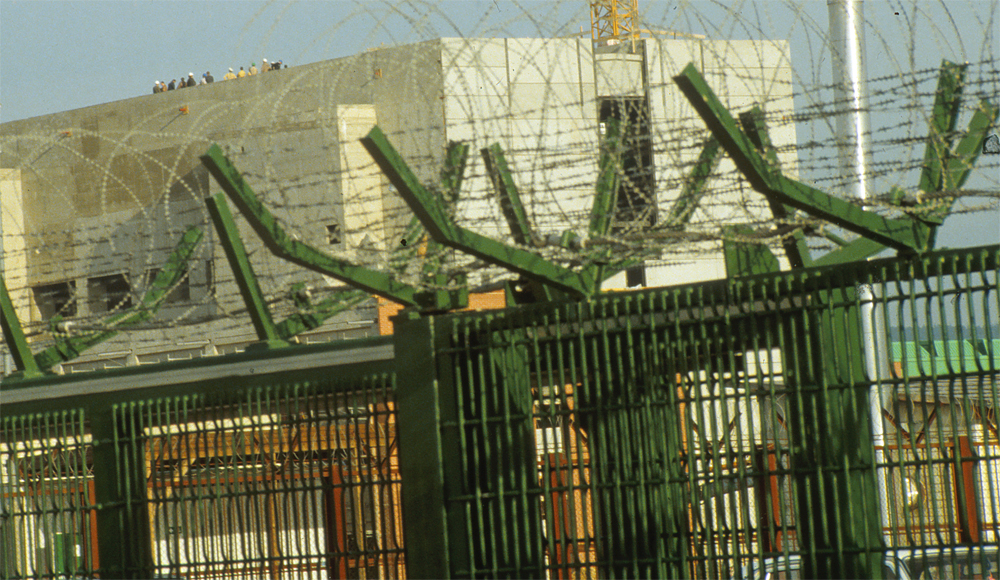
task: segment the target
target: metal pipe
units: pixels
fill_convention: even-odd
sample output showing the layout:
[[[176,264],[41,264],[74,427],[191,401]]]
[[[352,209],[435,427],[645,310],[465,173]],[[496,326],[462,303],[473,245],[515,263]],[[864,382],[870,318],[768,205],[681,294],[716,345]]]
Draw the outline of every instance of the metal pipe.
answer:
[[[852,197],[864,201],[869,200],[871,149],[868,110],[867,77],[865,57],[864,13],[862,0],[828,0],[828,7],[835,101],[837,109],[835,138],[838,146],[839,165],[842,175],[846,176]],[[857,287],[866,374],[872,384],[869,393],[869,409],[876,465],[884,463],[885,436],[883,410],[891,394],[882,388],[882,379],[889,379],[888,343],[886,339],[884,308],[880,303],[881,289],[869,284],[862,284]],[[877,485],[880,498],[882,527],[885,531],[889,526],[887,482],[885,468],[876,468]],[[884,537],[891,546],[891,533]]]
[[[836,136],[840,165],[851,186],[853,197],[863,200],[869,199],[869,169],[871,157],[866,78],[863,0],[828,0],[828,6],[835,101],[838,111],[836,118]]]

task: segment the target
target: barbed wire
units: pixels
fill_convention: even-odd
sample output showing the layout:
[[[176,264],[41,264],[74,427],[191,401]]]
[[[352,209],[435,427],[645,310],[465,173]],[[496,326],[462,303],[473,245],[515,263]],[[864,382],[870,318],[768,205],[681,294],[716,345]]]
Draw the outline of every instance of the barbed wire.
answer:
[[[691,59],[701,66],[714,91],[737,112],[760,103],[784,172],[838,196],[854,185],[842,169],[835,125],[845,105],[831,79],[831,48],[823,13],[805,2],[673,3],[671,8],[641,1],[645,29],[683,33],[645,33],[644,58],[657,64],[644,71],[642,89],[649,107],[650,131],[632,143],[648,152],[654,172],[648,201],[657,205],[658,223],[641,227],[620,224],[613,234],[587,239],[586,233],[597,176],[600,138],[597,86],[600,81],[590,36],[574,29],[589,25],[585,1],[509,3],[509,17],[485,16],[466,23],[435,2],[402,2],[355,3],[327,33],[333,35],[364,20],[371,29],[361,46],[375,47],[329,63],[303,64],[226,87],[233,94],[214,100],[199,97],[202,88],[184,89],[190,104],[182,112],[170,95],[147,95],[131,124],[102,127],[82,113],[4,124],[0,144],[5,279],[36,349],[54,339],[38,308],[38,288],[74,280],[69,299],[80,301],[74,334],[112,329],[105,320],[124,308],[91,309],[90,279],[125,272],[135,305],[148,282],[148,271],[159,267],[187,226],[199,225],[206,235],[190,261],[190,299],[123,333],[136,349],[215,336],[238,337],[249,332],[246,311],[218,245],[203,199],[218,189],[196,158],[219,141],[280,224],[292,236],[343,259],[384,272],[412,214],[356,142],[367,129],[346,127],[343,110],[380,123],[419,177],[430,185],[438,178],[447,138],[454,134],[471,145],[463,190],[453,212],[459,225],[574,268],[594,260],[587,247],[612,247],[618,257],[642,256],[651,267],[718,258],[724,240],[775,246],[797,232],[823,232],[830,224],[800,215],[775,220],[764,197],[755,192],[724,154],[683,227],[663,221],[688,183],[709,131],[679,93],[672,79]],[[914,211],[880,197],[896,185],[915,199],[942,59],[966,64],[958,122],[947,139],[960,139],[980,99],[1000,101],[1000,74],[995,37],[996,5],[891,1],[900,21],[868,17],[869,51],[888,56],[869,67],[867,107],[874,197],[856,204],[895,218]],[[529,218],[540,238],[573,230],[587,242],[578,248],[514,244],[479,151],[495,142],[502,144]],[[241,228],[256,275],[277,319],[297,312],[287,288],[302,281],[321,293],[343,285],[273,257],[246,227]],[[955,216],[995,215],[1000,197],[1000,156],[981,156],[969,184],[954,190],[918,194],[921,202],[952,203]],[[450,278],[467,275],[470,287],[487,287],[514,274],[450,250],[442,266]],[[369,103],[375,83],[389,84],[414,105]],[[426,291],[448,287],[428,282],[412,264],[397,277]],[[456,38],[430,57],[413,43]],[[489,48],[508,41],[502,63]],[[737,235],[723,226],[742,224],[754,233]],[[551,56],[572,46],[575,62]],[[404,119],[431,111],[423,126]],[[303,51],[326,40],[302,38]],[[736,50],[734,41],[748,42],[749,52]],[[638,185],[632,174],[625,174],[626,187]],[[818,237],[813,248],[829,246]]]

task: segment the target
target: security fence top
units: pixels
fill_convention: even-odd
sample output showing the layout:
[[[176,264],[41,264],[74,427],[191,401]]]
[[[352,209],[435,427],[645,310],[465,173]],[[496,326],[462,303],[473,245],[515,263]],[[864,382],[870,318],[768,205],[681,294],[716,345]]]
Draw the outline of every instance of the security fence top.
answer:
[[[735,316],[764,315],[785,311],[798,312],[812,303],[814,292],[835,289],[852,289],[861,284],[887,284],[976,273],[1000,272],[1000,244],[979,247],[933,251],[922,256],[892,257],[855,263],[813,267],[789,272],[775,272],[674,286],[601,294],[585,301],[566,298],[547,303],[524,304],[515,309],[484,312],[456,312],[448,315],[458,321],[480,320],[496,328],[528,327],[539,337],[569,332],[586,332],[613,327],[697,323],[727,320]],[[853,305],[856,298],[846,294],[842,299]]]
[[[377,337],[298,346],[290,349],[252,350],[221,356],[57,376],[51,375],[4,384],[0,392],[0,404],[4,415],[12,416],[71,408],[104,409],[112,404],[144,400],[166,396],[185,396],[268,385],[277,382],[292,384],[333,378],[346,383],[375,375],[392,375],[395,371],[392,337]]]
[[[223,153],[218,145],[214,145],[200,159],[260,237],[268,249],[276,256],[327,276],[335,278],[367,292],[407,306],[430,306],[437,309],[459,308],[467,305],[467,292],[456,290],[426,294],[412,286],[398,281],[393,274],[372,269],[333,257],[289,236],[259,199],[237,169]]]
[[[933,248],[935,229],[950,209],[951,201],[939,203],[932,199],[908,210],[909,215],[904,218],[888,218],[789,178],[759,151],[758,147],[766,148],[766,144],[742,131],[692,62],[674,80],[699,114],[713,134],[754,188],[778,205],[801,210],[812,216],[820,218],[870,240],[904,252],[921,253]],[[954,150],[950,150],[949,131],[954,125],[963,68],[946,61],[942,66],[931,134],[928,140],[927,164],[919,187],[924,191],[953,192],[965,182],[990,127],[997,120],[998,108],[984,99],[980,102],[967,131]],[[872,244],[858,243],[851,247],[850,253],[839,257],[861,256],[876,249]],[[893,191],[893,198],[901,204],[900,191]]]
[[[567,231],[560,236],[550,236],[558,246],[583,250],[587,263],[577,271],[563,267],[524,249],[499,242],[457,225],[447,211],[448,201],[419,181],[379,127],[375,126],[361,142],[366,148],[423,225],[433,240],[519,274],[530,282],[541,285],[536,297],[556,298],[561,292],[576,299],[593,296],[600,291],[600,283],[611,275],[638,262],[636,258],[615,259],[609,247],[583,248],[584,244],[575,232]],[[602,149],[588,235],[593,239],[605,237],[609,230],[622,169],[618,123],[608,121]],[[495,144],[481,151],[515,243],[522,245],[537,246],[549,243],[533,232],[503,152],[499,145]],[[460,167],[448,173],[453,175]],[[508,286],[508,295],[513,295]]]

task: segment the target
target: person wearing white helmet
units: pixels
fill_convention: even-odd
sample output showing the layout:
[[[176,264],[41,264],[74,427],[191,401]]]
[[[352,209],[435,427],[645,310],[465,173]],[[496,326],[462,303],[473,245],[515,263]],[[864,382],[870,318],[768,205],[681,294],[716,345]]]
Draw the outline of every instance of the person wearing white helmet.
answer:
[[[224,76],[224,80],[234,80],[237,78],[233,71],[234,70],[230,67],[227,74],[225,75]]]
[[[267,59],[265,58],[266,59],[262,59],[262,65],[260,73],[261,72],[265,72],[269,71],[270,67],[270,66]]]
[[[195,79],[193,72],[189,72],[189,73],[186,85],[188,87],[192,87],[196,86],[197,82]]]

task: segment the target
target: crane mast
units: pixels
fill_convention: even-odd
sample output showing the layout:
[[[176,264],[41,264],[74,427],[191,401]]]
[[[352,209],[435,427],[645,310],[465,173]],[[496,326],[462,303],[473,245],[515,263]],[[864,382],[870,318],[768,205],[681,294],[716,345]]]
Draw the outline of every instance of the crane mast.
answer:
[[[595,45],[615,44],[626,40],[634,42],[639,33],[637,0],[590,0],[590,8],[592,27],[592,39]]]

